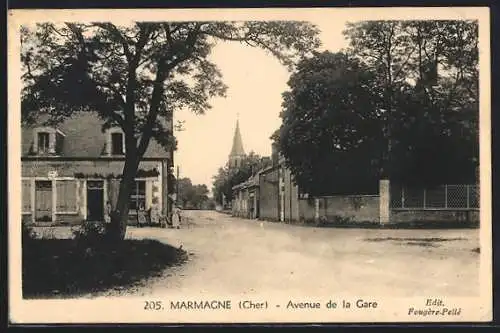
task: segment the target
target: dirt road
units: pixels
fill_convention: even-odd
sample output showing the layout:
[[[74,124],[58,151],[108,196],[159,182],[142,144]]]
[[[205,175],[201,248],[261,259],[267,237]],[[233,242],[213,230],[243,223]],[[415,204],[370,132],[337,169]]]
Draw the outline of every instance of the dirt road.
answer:
[[[185,265],[167,270],[162,277],[151,280],[145,286],[133,291],[123,291],[119,294],[136,295],[167,295],[173,292],[183,294],[263,294],[267,292],[304,293],[309,295],[346,294],[392,296],[399,297],[436,295],[473,296],[478,293],[479,279],[479,255],[472,250],[479,247],[479,231],[474,229],[460,230],[389,230],[322,228],[305,227],[235,218],[212,211],[184,212],[188,221],[181,229],[129,228],[127,238],[153,238],[185,249],[189,254],[189,260]]]

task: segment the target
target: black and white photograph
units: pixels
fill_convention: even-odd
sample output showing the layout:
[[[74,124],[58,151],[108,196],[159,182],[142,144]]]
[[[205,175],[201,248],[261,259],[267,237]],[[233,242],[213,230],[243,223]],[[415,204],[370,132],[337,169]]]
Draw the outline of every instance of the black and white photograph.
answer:
[[[485,7],[354,8],[55,10],[11,10],[8,20],[9,122],[9,284],[10,320],[14,323],[136,323],[461,322],[482,322],[492,320],[490,29],[489,10]]]

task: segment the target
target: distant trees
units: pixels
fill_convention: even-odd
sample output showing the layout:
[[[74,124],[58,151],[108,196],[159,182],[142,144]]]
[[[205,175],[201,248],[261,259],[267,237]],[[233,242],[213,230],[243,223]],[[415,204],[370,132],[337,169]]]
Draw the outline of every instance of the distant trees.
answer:
[[[342,192],[374,192],[379,177],[387,177],[400,182],[429,185],[447,182],[473,182],[478,161],[479,132],[477,22],[461,21],[372,21],[349,24],[344,33],[351,43],[344,53],[315,53],[313,57],[302,60],[288,82],[290,89],[283,94],[282,127],[273,137],[302,189],[312,194],[326,194]]]
[[[271,159],[268,157],[262,157],[251,151],[242,161],[240,166],[237,168],[230,168],[227,164],[225,167],[219,168],[218,172],[213,178],[213,192],[214,198],[217,203],[222,203],[224,196],[227,201],[232,200],[232,187],[247,180],[251,176],[255,174],[260,170],[271,165]]]
[[[189,178],[182,178],[178,180],[179,194],[178,202],[180,203],[183,209],[202,209],[207,206],[209,199],[208,195],[209,191],[205,184],[200,184],[194,185]]]

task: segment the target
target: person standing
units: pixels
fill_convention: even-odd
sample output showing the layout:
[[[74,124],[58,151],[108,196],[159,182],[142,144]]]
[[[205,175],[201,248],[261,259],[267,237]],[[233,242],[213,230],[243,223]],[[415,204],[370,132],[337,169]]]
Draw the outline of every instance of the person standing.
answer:
[[[179,206],[175,205],[173,208],[172,215],[172,227],[178,229],[180,229],[181,219],[181,210]]]
[[[145,208],[143,204],[140,204],[137,214],[138,224],[140,227],[144,226],[147,222],[146,213]]]
[[[153,202],[151,209],[150,207],[150,220],[151,224],[160,224],[160,214],[157,202],[154,199]]]
[[[112,207],[110,201],[107,201],[106,203],[104,215],[104,220],[106,224],[107,224],[111,223],[111,219]]]

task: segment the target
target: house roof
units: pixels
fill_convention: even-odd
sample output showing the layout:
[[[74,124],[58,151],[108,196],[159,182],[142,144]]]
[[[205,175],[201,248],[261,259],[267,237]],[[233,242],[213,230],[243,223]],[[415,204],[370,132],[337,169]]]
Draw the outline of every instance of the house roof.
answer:
[[[86,112],[80,112],[75,114],[57,126],[57,130],[64,134],[63,146],[61,155],[65,157],[94,158],[99,157],[104,155],[106,142],[107,140],[106,135],[102,130],[103,122],[96,113]],[[22,156],[29,156],[34,146],[34,130],[41,125],[35,125],[33,126],[23,126],[21,130],[22,147]],[[168,151],[152,139],[144,156],[148,158],[167,158],[171,157]],[[44,120],[41,117],[39,123],[42,124]]]
[[[259,185],[259,178],[258,174],[257,174],[250,177],[245,181],[232,187],[233,191],[234,190],[249,188],[254,187]]]
[[[244,149],[243,146],[242,139],[239,126],[239,120],[237,120],[233,139],[233,143],[232,148],[230,154],[230,156],[240,156],[245,155]]]

